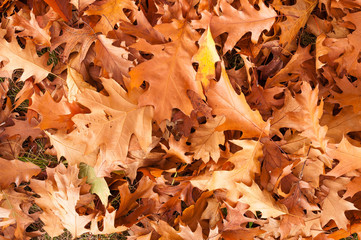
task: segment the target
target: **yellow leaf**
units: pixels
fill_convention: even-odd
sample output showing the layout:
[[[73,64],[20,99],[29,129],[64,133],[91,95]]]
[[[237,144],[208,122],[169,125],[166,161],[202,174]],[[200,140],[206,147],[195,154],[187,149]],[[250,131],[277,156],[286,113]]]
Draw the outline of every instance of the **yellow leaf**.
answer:
[[[287,207],[284,205],[276,202],[270,193],[266,191],[262,191],[256,183],[252,181],[252,185],[249,187],[242,183],[237,184],[237,189],[242,193],[242,197],[240,201],[249,205],[249,210],[256,214],[256,211],[262,211],[262,218],[268,218],[272,217],[274,218],[288,213]]]
[[[200,47],[197,53],[193,56],[193,60],[199,63],[198,70],[196,76],[196,80],[202,82],[203,88],[207,89],[210,83],[210,81],[208,80],[215,78],[215,63],[219,61],[220,61],[211,32],[209,28],[207,30],[202,36],[199,41],[199,45]]]

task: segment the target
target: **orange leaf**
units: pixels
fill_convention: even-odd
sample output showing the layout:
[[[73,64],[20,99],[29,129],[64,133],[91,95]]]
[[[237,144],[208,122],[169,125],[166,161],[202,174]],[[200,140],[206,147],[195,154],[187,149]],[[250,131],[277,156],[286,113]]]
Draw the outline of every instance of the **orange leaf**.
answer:
[[[72,11],[71,7],[70,2],[69,0],[43,0],[51,7],[52,7],[55,12],[61,16],[64,20],[69,21],[72,19]]]

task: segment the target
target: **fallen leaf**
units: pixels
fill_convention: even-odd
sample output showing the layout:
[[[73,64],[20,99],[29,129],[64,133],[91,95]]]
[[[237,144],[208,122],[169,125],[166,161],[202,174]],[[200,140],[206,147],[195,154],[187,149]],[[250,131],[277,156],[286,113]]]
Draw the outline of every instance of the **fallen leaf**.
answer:
[[[323,210],[321,217],[321,223],[323,227],[326,224],[332,219],[333,219],[338,227],[346,230],[347,228],[348,221],[345,215],[345,211],[353,210],[357,210],[353,203],[347,201],[340,197],[337,192],[344,189],[345,184],[347,184],[348,180],[344,178],[340,178],[336,181],[324,180],[325,186],[329,188],[328,196],[322,201],[321,206]]]
[[[241,192],[242,194],[240,201],[249,205],[249,210],[256,214],[256,211],[261,211],[262,215],[262,218],[277,217],[289,213],[285,205],[275,202],[275,201],[270,193],[266,191],[262,191],[256,183],[252,181],[252,185],[249,187],[243,183],[237,183],[237,190]]]
[[[225,53],[233,48],[237,41],[241,39],[247,32],[252,32],[251,41],[256,44],[261,34],[265,30],[269,31],[274,23],[277,16],[276,12],[270,7],[267,7],[261,0],[258,5],[258,9],[255,8],[251,3],[247,2],[242,2],[242,9],[238,10],[230,5],[226,0],[222,0],[219,4],[219,7],[222,13],[218,16],[212,16],[210,24],[212,33],[215,38],[226,31],[228,34],[227,41],[225,42],[223,52]]]
[[[212,113],[218,115],[224,115],[226,118],[224,124],[220,125],[216,130],[220,131],[229,130],[239,130],[243,132],[242,137],[260,137],[268,134],[268,123],[264,122],[261,116],[258,111],[254,111],[251,109],[246,101],[245,97],[242,92],[239,96],[236,92],[235,92],[230,83],[230,82],[223,65],[222,68],[221,79],[217,82],[212,82],[206,94],[208,103],[213,109]]]
[[[79,215],[76,210],[76,207],[80,198],[80,193],[81,185],[84,184],[84,180],[78,179],[79,169],[75,166],[69,166],[67,169],[62,163],[53,169],[47,168],[48,179],[44,181],[31,179],[30,185],[31,189],[41,197],[35,200],[36,203],[43,211],[40,217],[44,224],[44,229],[52,238],[63,233],[63,228],[68,229],[73,236],[76,237],[90,231],[84,227],[90,222],[94,215]],[[58,227],[62,225],[62,229]]]
[[[219,145],[223,145],[225,140],[223,132],[216,131],[216,128],[224,123],[225,118],[219,116],[213,119],[209,119],[206,124],[201,125],[197,128],[193,134],[191,134],[188,140],[191,144],[190,150],[194,152],[194,158],[201,159],[206,163],[212,158],[213,161],[217,162],[220,156],[220,152]]]
[[[79,177],[82,178],[86,177],[86,182],[91,185],[91,193],[93,193],[97,194],[104,206],[108,206],[108,198],[111,194],[107,183],[104,178],[105,177],[97,177],[93,167],[90,166],[84,163],[80,163],[79,168]]]
[[[2,29],[0,31],[0,35],[2,39],[0,41],[0,60],[4,63],[0,71],[2,75],[7,77],[11,77],[15,69],[23,69],[24,71],[19,79],[19,80],[23,81],[33,76],[35,79],[35,83],[39,83],[51,73],[51,66],[47,64],[47,53],[40,57],[37,56],[36,51],[35,45],[29,40],[26,41],[25,49],[22,49],[14,39],[10,42],[6,41],[4,37],[6,31]]]
[[[34,164],[29,162],[24,162],[17,160],[11,160],[11,161],[0,158],[0,173],[2,177],[1,176],[0,185],[1,189],[5,189],[5,188],[9,187],[10,184],[15,183],[18,187],[20,183],[25,182],[29,182],[32,177],[35,176],[41,172],[40,168]]]
[[[154,105],[154,117],[159,123],[165,119],[171,119],[172,110],[175,106],[185,114],[189,116],[193,109],[192,105],[187,96],[187,90],[192,90],[203,97],[202,88],[200,82],[194,81],[196,73],[192,65],[192,57],[198,51],[195,43],[198,39],[198,33],[195,32],[186,21],[175,20],[171,23],[163,25],[164,30],[172,38],[172,42],[161,45],[151,45],[143,40],[139,40],[133,47],[146,52],[151,52],[155,55],[152,59],[138,65],[129,72],[132,82],[132,87],[137,87],[141,85],[143,81],[147,81],[150,85],[147,91],[139,97],[139,106]]]

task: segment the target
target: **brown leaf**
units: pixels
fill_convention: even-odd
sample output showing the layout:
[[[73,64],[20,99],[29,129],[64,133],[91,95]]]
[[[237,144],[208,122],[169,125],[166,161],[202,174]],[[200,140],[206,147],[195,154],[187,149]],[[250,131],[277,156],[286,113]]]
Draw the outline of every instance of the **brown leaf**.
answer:
[[[253,111],[249,106],[243,94],[238,95],[234,90],[231,85],[223,65],[222,68],[222,72],[220,80],[217,82],[212,82],[209,89],[206,94],[208,103],[213,109],[212,113],[218,115],[224,115],[226,118],[225,123],[218,127],[217,130],[239,130],[243,132],[242,137],[258,137],[268,134],[268,123],[264,122],[261,116],[257,110]]]
[[[71,6],[69,3],[69,0],[45,0],[45,1],[49,6],[53,8],[55,12],[59,14],[64,20],[69,21],[72,19],[72,15]]]
[[[341,89],[342,93],[338,93],[334,91],[332,91],[332,93],[334,97],[329,100],[331,102],[335,103],[339,103],[341,107],[350,106],[352,106],[355,113],[357,113],[361,111],[360,102],[361,89],[359,80],[353,83],[352,83],[345,77],[337,79],[336,78],[336,83],[339,88]]]
[[[191,178],[190,181],[194,186],[199,188],[202,190],[208,190],[210,191],[218,189],[228,189],[227,195],[228,199],[233,202],[236,202],[239,197],[240,192],[237,188],[237,183],[242,182],[246,184],[251,184],[255,178],[255,174],[260,172],[260,163],[258,159],[263,155],[262,150],[261,144],[258,142],[250,140],[233,140],[232,142],[239,146],[243,149],[237,152],[233,156],[228,159],[228,162],[233,164],[234,166],[233,170],[228,171],[224,170],[210,171],[205,173]]]
[[[280,128],[285,127],[292,128],[302,132],[301,135],[307,137],[312,141],[312,145],[319,148],[324,149],[326,148],[327,141],[325,137],[327,130],[327,126],[320,126],[319,121],[322,115],[323,111],[323,104],[322,100],[319,106],[318,103],[318,87],[313,90],[308,83],[304,82],[301,86],[301,93],[296,95],[294,99],[290,92],[286,90],[285,102],[284,106],[279,110],[275,111],[274,116],[271,122],[271,133],[274,133],[281,137],[282,135],[279,131]]]
[[[45,94],[41,96],[36,94],[32,95],[32,103],[29,108],[37,112],[41,115],[42,119],[39,126],[43,130],[51,128],[62,129],[70,129],[74,124],[71,118],[75,115],[79,113],[84,112],[77,103],[69,103],[64,97],[58,102],[54,101],[49,92],[45,92]]]
[[[352,179],[346,186],[347,191],[345,193],[343,197],[345,198],[349,197],[353,197],[357,192],[361,191],[361,189],[359,187],[361,184],[361,177],[356,177]]]
[[[11,42],[7,42],[4,37],[6,31],[1,29],[0,32],[1,39],[0,42],[0,59],[3,63],[0,73],[4,76],[11,78],[14,70],[17,69],[23,69],[24,71],[19,79],[19,80],[23,81],[33,76],[35,79],[35,83],[39,83],[51,73],[51,66],[47,66],[47,53],[40,57],[37,56],[35,45],[29,40],[26,41],[25,49],[22,49],[19,45],[14,38]]]
[[[155,186],[155,183],[151,181],[147,177],[143,177],[138,183],[138,187],[132,194],[129,190],[129,186],[128,184],[124,184],[118,188],[120,196],[120,204],[118,209],[117,210],[116,214],[116,218],[123,217],[129,213],[129,211],[133,210],[138,204],[136,200],[138,199],[147,198],[157,198],[158,195],[153,191],[153,187]],[[117,221],[122,222],[122,218]]]
[[[249,210],[256,214],[256,211],[262,211],[262,218],[277,217],[288,213],[286,206],[275,201],[270,193],[266,191],[262,191],[256,183],[252,181],[252,185],[249,187],[243,183],[237,183],[237,190],[241,192],[242,194],[240,201],[249,205]]]
[[[23,11],[20,12],[15,14],[11,17],[12,23],[15,27],[16,30],[20,30],[21,32],[16,34],[19,36],[24,37],[31,37],[34,43],[38,45],[50,47],[50,39],[49,30],[50,26],[44,27],[46,28],[41,28],[35,18],[33,11],[30,11],[30,20],[24,17]]]
[[[275,11],[271,8],[266,6],[261,0],[258,5],[259,11],[253,5],[248,2],[242,2],[242,8],[240,11],[230,5],[226,0],[222,0],[219,5],[222,15],[216,16],[212,16],[210,24],[211,28],[212,34],[216,37],[225,32],[229,33],[228,34],[227,41],[225,42],[223,52],[226,53],[227,51],[232,49],[237,42],[239,40],[248,32],[252,33],[251,41],[256,44],[261,34],[265,30],[269,31],[275,20],[277,15]]]
[[[361,30],[359,26],[358,26],[361,18],[361,14],[360,12],[356,12],[354,13],[350,13],[346,15],[343,19],[345,21],[349,21],[353,23],[356,27],[355,31],[354,31],[350,34],[347,35],[348,43],[348,47],[346,49],[345,53],[337,59],[334,61],[339,64],[338,69],[337,67],[337,72],[340,73],[344,70],[345,70],[350,74],[359,78],[360,76],[358,69],[359,69],[360,65],[359,60],[358,62],[359,57],[358,55],[361,50],[361,46],[358,43],[361,36]],[[350,27],[350,28],[354,29],[354,27]]]
[[[90,195],[90,193],[81,196],[81,187],[86,182],[78,178],[79,169],[75,166],[69,166],[67,169],[62,163],[55,168],[51,169],[47,167],[47,180],[43,181],[39,180],[31,180],[30,188],[41,197],[35,200],[36,203],[43,211],[40,217],[44,224],[44,229],[50,236],[54,237],[63,233],[63,228],[69,229],[73,237],[77,237],[84,233],[89,232],[89,230],[84,227],[89,223],[93,217],[93,215],[79,215],[76,209],[78,202],[87,195]]]
[[[255,219],[251,218],[245,216],[245,214],[248,210],[248,205],[239,201],[238,201],[235,207],[230,206],[229,204],[225,203],[227,207],[227,213],[226,220],[224,220],[224,231],[235,231],[240,230],[242,225],[244,226],[245,224],[246,223],[255,221]]]
[[[174,20],[172,23],[159,25],[160,31],[168,34],[172,41],[163,45],[151,45],[142,39],[132,46],[139,50],[153,53],[154,57],[150,60],[138,65],[130,71],[132,83],[131,87],[137,87],[141,85],[143,81],[147,81],[150,85],[147,91],[139,97],[139,106],[153,105],[155,109],[155,119],[159,123],[165,119],[171,119],[172,110],[175,106],[185,114],[189,116],[193,109],[192,105],[187,96],[187,90],[192,90],[198,94],[203,98],[202,88],[200,82],[194,81],[196,73],[192,65],[192,56],[196,53],[197,49],[195,42],[199,37],[198,33],[194,31],[186,21]]]
[[[86,148],[84,154],[88,154],[93,152],[101,146],[102,162],[103,167],[107,166],[108,174],[112,171],[117,164],[123,164],[125,160],[128,150],[128,145],[132,134],[136,135],[140,145],[144,150],[152,143],[151,135],[153,108],[149,106],[139,108],[131,102],[129,100],[123,88],[113,80],[103,78],[102,83],[109,96],[107,96],[90,89],[84,89],[84,91],[77,95],[78,102],[84,106],[92,110],[90,114],[78,114],[71,118],[79,130],[82,139],[77,138],[72,140],[77,141],[81,140],[86,142]]]
[[[96,36],[91,28],[87,26],[79,29],[70,27],[64,23],[58,23],[59,25],[54,24],[57,28],[59,32],[56,36],[52,37],[51,42],[51,51],[59,47],[60,45],[65,44],[64,49],[61,54],[61,59],[65,62],[73,51],[78,51],[80,55],[80,61],[83,61],[92,43],[96,40]],[[81,45],[79,49],[76,48],[77,45]],[[59,35],[61,31],[63,33]]]
[[[326,175],[338,177],[347,173],[354,170],[361,168],[361,160],[360,162],[361,154],[361,148],[353,146],[346,138],[343,138],[341,142],[338,144],[333,144],[328,146],[327,150],[327,154],[333,158],[339,160],[339,164],[329,172]]]
[[[343,107],[338,114],[334,116],[330,107],[334,106],[328,106],[327,107],[325,103],[324,112],[320,121],[320,124],[329,127],[326,135],[330,140],[329,142],[335,143],[339,143],[348,133],[353,132],[361,131],[361,114],[354,112],[353,107],[349,106],[350,107]]]
[[[309,18],[311,13],[316,6],[318,1],[312,0],[297,0],[295,4],[289,6],[285,4],[284,5],[282,1],[278,0],[272,3],[272,5],[275,9],[279,11],[285,16],[286,16],[286,20],[276,24],[281,28],[280,41],[279,39],[280,44],[285,45],[293,40],[297,35],[300,29],[305,26]]]
[[[11,240],[12,239],[28,239],[26,231],[25,231],[27,227],[37,219],[37,214],[32,215],[28,212],[31,205],[33,205],[33,197],[28,194],[24,193],[18,192],[11,188],[7,189],[2,189],[0,192],[0,226],[2,227],[2,231],[0,233],[0,237],[8,230],[7,235],[11,235]],[[10,238],[2,238],[5,239],[10,239]],[[15,224],[15,227],[12,225]]]
[[[17,160],[11,160],[11,161],[0,158],[0,173],[2,177],[1,176],[0,185],[1,189],[4,189],[8,187],[13,183],[15,183],[18,187],[20,183],[30,181],[31,177],[35,176],[41,172],[41,169],[37,166],[32,163],[28,162],[24,162]]]
[[[96,53],[95,64],[101,65],[103,69],[103,76],[105,77],[112,78],[117,81],[121,83],[123,82],[123,77],[129,77],[128,72],[129,72],[129,68],[133,66],[132,62],[128,60],[129,53],[126,48],[121,47],[117,47],[113,45],[114,40],[107,38],[103,35],[99,35],[95,43],[95,47],[94,49]]]
[[[190,150],[194,152],[194,158],[201,159],[206,163],[212,158],[213,161],[217,162],[220,156],[220,152],[219,145],[224,144],[225,138],[223,132],[217,131],[216,132],[216,128],[223,124],[226,119],[222,116],[218,116],[213,119],[209,119],[206,124],[201,125],[196,129],[194,133],[191,134],[187,141],[191,143],[191,148]]]
[[[13,119],[11,120],[15,123],[14,124],[13,126],[6,127],[4,131],[2,132],[2,136],[7,136],[11,137],[12,136],[19,135],[20,137],[19,142],[23,143],[29,136],[33,140],[39,137],[40,137],[44,136],[44,132],[40,129],[35,127],[38,125],[38,121],[33,118],[29,120],[23,120]]]
[[[123,10],[128,9],[134,11],[138,10],[133,1],[127,0],[108,0],[102,3],[96,2],[89,6],[88,10],[85,11],[85,15],[91,16],[96,15],[101,16],[100,20],[93,29],[97,32],[103,32],[106,34],[113,29],[117,22],[121,20],[128,22],[130,22]]]
[[[309,81],[314,79],[314,77],[305,64],[305,62],[313,58],[310,54],[309,52],[310,50],[310,46],[303,48],[302,47],[298,47],[296,52],[294,53],[289,61],[276,75],[271,78],[268,78],[266,82],[265,88],[270,88],[270,87],[279,85],[279,83],[284,82],[288,82],[299,77],[303,80]]]
[[[347,201],[342,198],[338,196],[338,191],[343,190],[345,185],[349,180],[345,178],[339,178],[333,181],[328,180],[324,180],[324,184],[329,190],[327,197],[322,201],[321,206],[323,211],[321,217],[321,222],[323,227],[326,224],[332,219],[333,219],[338,227],[343,229],[347,229],[348,220],[345,215],[345,211],[352,210],[357,210],[353,203]]]

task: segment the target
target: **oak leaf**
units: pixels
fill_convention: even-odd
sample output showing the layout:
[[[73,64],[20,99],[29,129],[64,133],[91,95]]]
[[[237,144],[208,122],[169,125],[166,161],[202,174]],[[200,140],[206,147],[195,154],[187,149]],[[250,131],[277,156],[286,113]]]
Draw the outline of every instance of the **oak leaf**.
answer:
[[[337,59],[334,61],[339,64],[338,69],[337,67],[337,72],[340,73],[344,70],[345,70],[350,74],[359,78],[360,74],[358,70],[360,66],[360,64],[358,60],[359,59],[358,55],[361,50],[361,47],[359,43],[359,40],[361,36],[361,30],[359,24],[359,23],[361,19],[361,14],[360,12],[357,12],[353,13],[349,13],[342,19],[345,21],[349,21],[353,23],[356,27],[356,28],[352,33],[347,35],[347,37],[348,43],[344,53]],[[354,29],[354,27],[351,28]]]
[[[224,228],[224,231],[240,230],[241,226],[246,224],[244,223],[253,222],[255,221],[255,219],[245,216],[245,214],[248,210],[248,205],[239,201],[238,201],[235,207],[230,206],[229,204],[225,203],[227,208],[227,214],[226,219],[225,219],[223,224]]]
[[[122,232],[127,230],[128,228],[124,226],[119,226],[115,227],[115,217],[116,211],[111,212],[110,214],[107,209],[104,216],[101,216],[100,214],[99,218],[103,220],[103,226],[102,224],[103,229],[100,231],[98,227],[98,221],[97,223],[98,216],[94,216],[96,217],[91,220],[91,226],[90,230],[92,234],[97,234],[101,235],[110,234],[117,232]]]
[[[156,223],[155,222],[151,222],[152,227],[162,236],[161,238],[165,240],[177,240],[196,239],[200,239],[198,240],[204,239],[202,232],[202,228],[199,224],[194,232],[187,226],[185,226],[181,224],[179,226],[179,231],[177,231],[166,222],[161,220],[162,221],[160,221]]]
[[[14,70],[17,69],[23,69],[24,71],[19,79],[19,80],[23,81],[31,77],[35,77],[35,83],[39,83],[51,73],[51,66],[47,64],[47,55],[46,53],[39,58],[36,53],[36,48],[34,44],[31,40],[27,40],[24,49],[21,48],[14,37],[11,42],[6,41],[4,37],[6,33],[6,30],[0,29],[0,36],[1,37],[0,44],[0,60],[3,64],[3,66],[0,70],[0,73],[4,76],[11,78]]]
[[[208,199],[207,200],[207,206],[200,217],[200,221],[203,220],[209,221],[209,228],[213,230],[222,218],[221,214],[219,210],[220,205],[219,201],[215,198],[210,198]]]
[[[98,160],[99,148],[88,154],[84,154],[86,147],[86,141],[82,141],[83,135],[77,128],[70,133],[65,132],[67,131],[62,130],[52,134],[46,130],[45,132],[49,138],[51,143],[56,151],[58,159],[61,159],[61,157],[65,157],[70,165],[78,165],[82,162],[86,163],[86,164],[95,168],[96,174],[98,176],[103,176],[107,175],[107,172],[103,172],[104,169],[99,168],[99,165],[101,165],[101,159]]]
[[[230,82],[226,72],[222,65],[221,79],[217,82],[212,81],[209,89],[206,94],[208,103],[213,109],[212,113],[216,115],[223,115],[226,117],[226,121],[220,126],[215,130],[239,130],[243,132],[242,137],[259,137],[264,135],[268,135],[268,123],[264,122],[261,116],[257,110],[253,111],[250,107],[246,101],[245,97],[242,92],[239,96],[233,88]]]
[[[340,229],[328,235],[328,237],[333,239],[337,240],[349,237],[350,235],[350,233],[357,233],[359,235],[361,231],[361,223],[356,223],[354,224],[353,224],[346,229]]]
[[[192,60],[198,63],[198,68],[196,76],[196,80],[202,82],[203,88],[207,89],[210,83],[210,79],[214,79],[216,74],[216,70],[215,65],[216,62],[220,61],[211,32],[209,27],[202,36],[198,42],[199,46],[200,46],[198,52],[194,55]]]
[[[142,199],[152,198],[156,199],[158,198],[158,194],[156,194],[153,190],[155,183],[152,181],[147,177],[144,177],[139,181],[137,189],[132,193],[130,192],[128,184],[124,184],[118,188],[120,196],[120,202],[119,207],[116,212],[116,216],[117,222],[124,223],[125,223],[124,218],[129,212],[139,205],[137,201],[135,200],[144,198]]]
[[[108,203],[108,198],[111,194],[107,183],[104,178],[105,177],[97,177],[94,168],[84,163],[80,163],[82,164],[79,164],[79,177],[82,178],[86,177],[86,182],[91,185],[91,193],[93,193],[97,194],[104,206],[106,207]]]
[[[89,230],[84,227],[89,223],[93,217],[93,215],[79,215],[75,208],[82,198],[88,198],[89,193],[81,195],[81,187],[84,183],[84,180],[78,179],[79,169],[75,166],[69,166],[66,168],[62,163],[53,169],[48,168],[47,173],[48,179],[44,181],[31,179],[30,185],[31,189],[41,197],[35,200],[36,203],[43,211],[40,217],[44,224],[44,229],[50,236],[54,237],[61,234],[64,228],[68,229],[71,233],[73,237],[77,237],[84,233],[89,232]]]
[[[19,141],[21,143],[22,143],[28,139],[29,137],[34,140],[35,139],[44,136],[44,132],[40,129],[35,127],[38,125],[38,121],[33,118],[30,120],[12,119],[12,122],[14,122],[14,125],[6,127],[1,133],[1,137],[8,136],[6,137],[16,136],[14,135],[20,136]]]
[[[85,89],[90,89],[95,90],[95,88],[91,86],[91,85],[84,81],[82,74],[81,74],[75,69],[69,66],[67,68],[67,77],[66,81],[68,89],[67,100],[68,98],[69,103],[71,103],[76,100],[77,95],[83,91]]]
[[[199,34],[184,20],[173,20],[173,22],[168,24],[158,25],[157,31],[161,26],[160,32],[165,32],[166,36],[171,38],[172,42],[161,45],[151,45],[142,39],[132,46],[137,49],[146,52],[152,53],[155,56],[151,59],[138,65],[130,71],[131,81],[131,86],[136,87],[140,86],[144,80],[150,83],[147,91],[139,97],[139,106],[153,105],[155,110],[154,117],[159,123],[165,119],[171,119],[172,108],[177,108],[187,115],[189,115],[193,109],[192,105],[187,96],[187,90],[192,90],[201,96],[203,96],[201,83],[195,81],[196,73],[192,65],[192,57],[198,51],[195,42],[199,39]]]
[[[129,52],[125,48],[121,47],[117,47],[113,45],[114,40],[107,38],[103,35],[99,35],[95,44],[94,49],[96,53],[95,64],[102,66],[103,72],[102,76],[112,78],[118,82],[122,82],[123,76],[128,77],[129,68],[133,66],[132,62],[128,60]]]
[[[305,63],[309,60],[313,58],[309,52],[310,50],[310,46],[304,48],[298,47],[296,51],[291,58],[284,68],[281,69],[277,74],[272,77],[267,79],[265,86],[265,88],[270,88],[270,87],[279,85],[282,82],[288,82],[294,79],[299,78],[306,81],[313,80],[314,76],[310,72],[308,67]]]
[[[252,108],[256,108],[260,113],[263,116],[269,116],[271,112],[270,110],[276,108],[278,108],[282,106],[284,102],[284,99],[275,99],[276,96],[284,92],[284,88],[280,87],[274,87],[265,89],[261,86],[257,86],[253,85],[252,90],[252,92],[246,97],[247,101]]]
[[[216,131],[216,128],[224,123],[225,118],[221,116],[217,116],[217,117],[213,119],[209,119],[206,124],[201,125],[196,129],[194,133],[191,134],[187,141],[191,143],[191,151],[194,151],[194,158],[201,159],[206,163],[212,158],[213,161],[217,162],[220,156],[220,152],[219,145],[224,145],[225,138],[223,132]]]
[[[286,206],[275,201],[270,193],[266,191],[262,191],[256,183],[252,181],[252,185],[249,187],[243,183],[236,183],[238,192],[239,190],[242,194],[242,198],[241,196],[240,201],[249,205],[249,210],[256,214],[256,211],[262,211],[262,217],[265,218],[274,217],[274,218],[288,213]]]
[[[77,101],[84,106],[90,108],[91,112],[87,114],[78,114],[71,118],[80,132],[81,139],[76,139],[86,143],[85,155],[93,152],[100,147],[103,155],[103,162],[101,163],[110,167],[115,165],[124,163],[128,150],[128,146],[132,133],[137,137],[141,147],[145,149],[149,146],[152,141],[151,136],[152,124],[153,108],[149,106],[139,108],[134,103],[130,102],[124,89],[112,79],[107,79],[103,78],[102,83],[109,96],[107,96],[90,89],[86,89],[77,95]],[[113,170],[109,168],[107,169],[110,173]]]
[[[343,107],[338,114],[334,116],[332,113],[331,105],[326,106],[326,103],[324,107],[324,112],[320,121],[321,125],[327,125],[328,129],[326,136],[331,140],[328,142],[337,143],[341,142],[342,138],[348,134],[348,133],[353,132],[361,131],[361,114],[358,112],[354,112],[353,107],[349,106],[347,107]]]
[[[184,239],[190,239],[194,238],[199,239],[205,238],[203,236],[202,230],[202,228],[199,224],[194,232],[187,226],[184,226],[181,224],[180,223],[179,228],[180,230],[178,234],[180,236]],[[209,234],[208,240],[209,239],[217,240],[213,235]]]
[[[320,213],[316,214],[315,214],[312,212],[307,212],[307,217],[305,220],[305,226],[304,231],[307,236],[310,236],[315,237],[320,234],[321,231],[322,233],[322,228],[321,224]]]
[[[37,94],[33,94],[32,99],[32,103],[29,108],[39,113],[42,117],[39,127],[44,130],[45,129],[53,128],[62,129],[70,129],[74,124],[71,119],[74,115],[79,113],[84,112],[77,103],[73,102],[74,103],[69,103],[64,97],[58,102],[55,101],[47,90],[44,95],[41,96]]]
[[[197,227],[198,228],[199,224],[201,224],[201,226],[205,225],[209,228],[208,224],[207,222],[203,220],[202,222],[201,217],[203,215],[207,208],[208,202],[208,200],[212,198],[213,192],[214,191],[209,191],[207,192],[203,192],[195,204],[190,206],[184,210],[183,211],[182,215],[177,217],[176,222],[180,221],[179,222],[180,224],[184,224],[188,226],[192,231],[196,231]],[[212,212],[215,213],[217,216],[217,212]]]
[[[288,159],[287,155],[283,153],[284,149],[280,148],[278,144],[270,139],[266,138],[267,139],[262,139],[263,149],[264,158],[263,158],[260,178],[261,180],[261,185],[268,190],[272,190],[277,183],[280,176],[283,172],[283,169],[290,164],[290,159]]]
[[[361,111],[360,103],[361,99],[361,91],[360,82],[358,81],[351,83],[346,77],[342,77],[344,78],[336,79],[336,83],[342,92],[343,93],[338,93],[334,91],[331,91],[334,97],[329,100],[330,102],[335,103],[339,103],[341,107],[350,106],[352,106],[355,113],[357,113]]]
[[[340,143],[338,144],[330,144],[327,149],[327,154],[331,157],[335,159],[340,160],[339,161],[338,165],[329,172],[326,175],[338,177],[347,173],[354,170],[361,168],[361,148],[359,147],[354,146],[344,137]]]
[[[313,10],[317,6],[317,1],[313,0],[297,0],[295,4],[289,6],[284,4],[280,0],[276,0],[271,4],[276,10],[281,12],[287,19],[276,24],[280,27],[281,31],[279,42],[280,44],[285,45],[290,42],[294,40],[298,33],[299,29],[303,28],[306,24]]]
[[[263,156],[261,144],[259,142],[250,140],[234,140],[231,142],[243,148],[230,157],[226,163],[232,163],[235,167],[229,171],[223,170],[219,170],[211,172],[207,172],[198,176],[193,177],[189,180],[194,186],[199,188],[203,190],[208,190],[210,191],[218,189],[228,189],[227,197],[231,202],[236,202],[238,198],[240,193],[237,189],[237,183],[242,182],[246,184],[251,184],[255,178],[255,174],[260,173],[260,165],[259,158]]]
[[[85,15],[91,16],[96,15],[101,16],[100,20],[96,24],[94,28],[95,32],[104,32],[105,34],[112,30],[115,25],[121,20],[128,22],[130,22],[123,10],[128,9],[134,11],[138,10],[134,2],[130,0],[108,0],[102,3],[96,2],[89,6],[88,10],[85,11]]]
[[[46,28],[41,28],[36,20],[35,16],[33,12],[34,11],[30,11],[30,20],[24,17],[25,14],[22,11],[15,14],[11,17],[12,23],[16,30],[22,31],[16,34],[19,36],[24,37],[31,37],[34,43],[38,45],[50,47],[50,26],[44,27]]]
[[[321,217],[321,222],[323,227],[326,224],[332,219],[334,220],[338,228],[347,229],[348,220],[345,215],[345,211],[353,210],[357,210],[353,203],[347,201],[343,198],[339,197],[338,192],[344,189],[349,180],[345,178],[339,178],[333,181],[327,180],[322,181],[329,190],[327,197],[322,201],[321,206],[323,211]]]
[[[185,239],[180,236],[179,236],[177,231],[166,222],[161,220],[162,221],[160,221],[156,223],[151,222],[151,226],[162,236],[162,239],[167,240],[173,239],[176,240],[183,240]]]
[[[51,7],[52,7],[55,12],[61,16],[64,20],[69,21],[71,20],[72,16],[72,14],[70,2],[69,0],[45,0],[46,3]]]
[[[63,50],[60,55],[61,59],[65,62],[73,51],[79,52],[80,56],[80,61],[83,61],[90,47],[95,40],[97,36],[90,27],[86,26],[82,28],[78,29],[77,28],[73,28],[64,23],[54,23],[54,26],[57,31],[55,36],[51,40],[51,46],[50,50],[53,51],[61,45],[65,45]]]
[[[312,141],[312,145],[319,148],[324,149],[326,148],[327,141],[325,137],[327,130],[327,126],[320,126],[319,120],[323,113],[323,100],[318,106],[318,93],[319,91],[317,87],[313,90],[309,84],[305,82],[301,86],[301,93],[296,95],[295,98],[292,97],[290,92],[286,90],[285,102],[284,107],[280,109],[275,111],[274,116],[271,122],[271,133],[275,133],[281,137],[282,135],[279,131],[280,128],[285,127],[292,128],[302,132],[301,135],[308,138]]]
[[[96,0],[70,0],[70,3],[74,5],[79,11],[80,12],[82,11],[94,2]]]
[[[253,43],[257,43],[260,36],[264,30],[269,31],[274,23],[277,16],[277,14],[272,8],[265,5],[263,1],[259,1],[258,5],[259,11],[250,3],[246,1],[242,2],[242,6],[240,10],[238,10],[225,0],[220,0],[219,6],[221,13],[219,16],[215,15],[211,17],[210,25],[213,36],[216,37],[223,33],[227,32],[228,34],[227,40],[224,45],[223,52],[225,53],[233,48],[238,41],[248,32],[252,32],[251,40]]]
[[[342,196],[345,198],[349,197],[353,197],[357,192],[361,191],[359,188],[359,187],[361,184],[361,177],[358,176],[358,177],[353,178],[348,184],[347,182],[346,189],[347,189],[344,195]]]
[[[186,138],[181,138],[180,140],[176,141],[172,134],[169,139],[169,149],[164,145],[161,143],[160,143],[162,148],[166,153],[167,154],[163,157],[172,159],[174,158],[179,159],[188,164],[192,163],[192,157],[185,154],[188,152],[190,152],[190,147],[186,144],[187,140]]]
[[[0,238],[4,239],[8,239],[10,238],[2,238],[2,234],[8,231],[7,234],[12,235],[11,239],[29,239],[25,230],[29,225],[37,220],[37,214],[29,214],[29,209],[33,204],[33,197],[26,193],[18,192],[14,189],[10,188],[8,189],[2,189],[0,192],[0,227],[3,229],[0,232]]]
[[[119,29],[123,32],[130,35],[135,36],[141,39],[144,39],[151,44],[161,44],[166,42],[165,38],[164,37],[161,33],[154,29],[150,22],[150,20],[146,18],[146,17],[143,12],[144,11],[138,11],[133,15],[137,22],[137,25],[124,21],[122,21],[119,25]]]
[[[21,183],[25,181],[28,182],[31,178],[32,177],[40,173],[41,169],[39,167],[32,163],[28,162],[24,162],[17,160],[11,160],[11,161],[0,158],[0,175],[1,173],[0,185],[1,189],[5,189],[5,188],[9,187],[10,184],[14,182],[18,187],[20,183]]]
[[[258,227],[254,228],[242,228],[237,230],[231,231],[223,231],[221,235],[224,240],[243,240],[243,239],[247,240],[251,240],[258,236],[261,236],[264,231]]]

